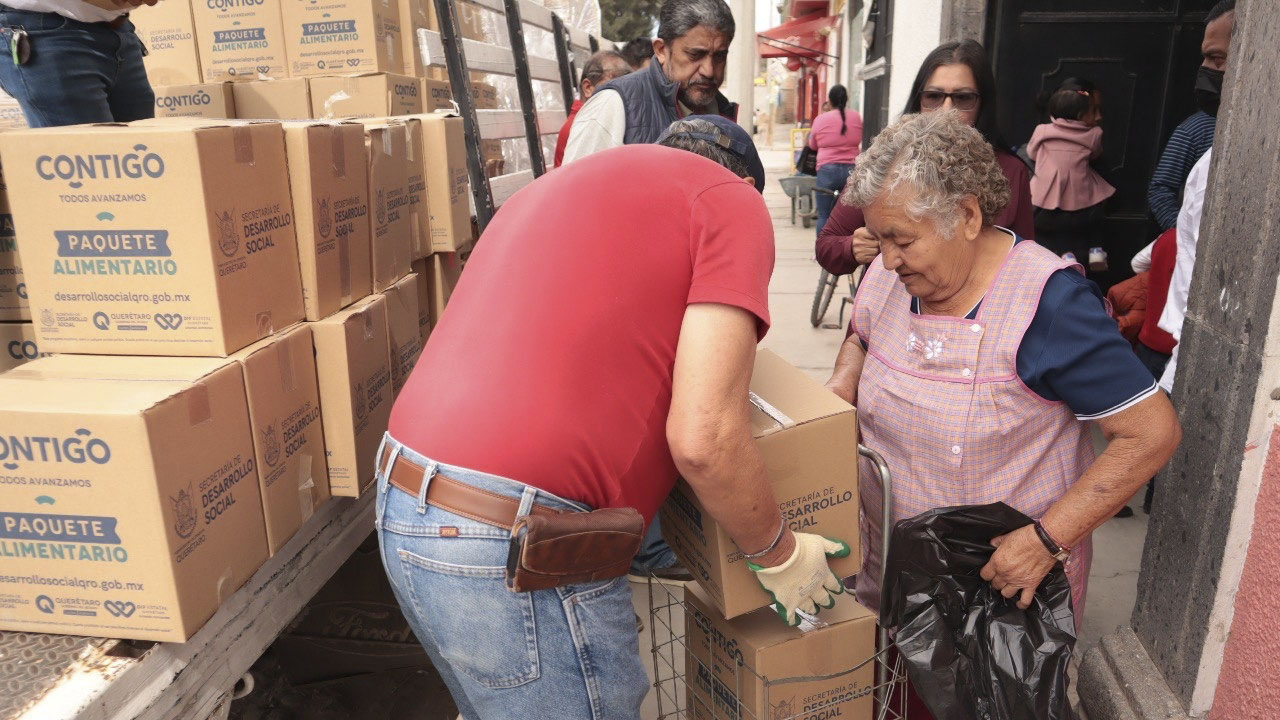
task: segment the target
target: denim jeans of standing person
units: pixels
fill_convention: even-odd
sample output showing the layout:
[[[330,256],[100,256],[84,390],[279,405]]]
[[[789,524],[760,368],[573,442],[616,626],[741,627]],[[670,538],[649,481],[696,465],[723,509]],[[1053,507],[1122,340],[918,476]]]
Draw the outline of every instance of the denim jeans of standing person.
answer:
[[[450,691],[465,720],[526,720],[530,718],[567,718],[599,720],[636,720],[649,685],[639,652],[630,585],[625,576],[600,582],[515,594],[504,586],[510,531],[439,509],[423,502],[430,483],[427,479],[418,498],[389,485],[386,470],[378,471],[375,521],[384,567],[403,612]],[[584,511],[587,507],[497,476],[434,462],[386,436],[378,467],[391,467],[398,456],[427,469],[428,478],[438,473],[483,490],[519,500],[528,499],[555,509]]]
[[[820,235],[834,206],[843,190],[854,165],[845,163],[829,163],[817,168],[816,188],[833,191],[832,193],[816,192],[816,233]]]
[[[100,122],[125,122],[154,116],[155,97],[143,66],[143,48],[131,22],[124,18],[116,28],[104,23],[84,23],[57,14],[14,10],[0,6],[0,86],[19,103],[30,126],[41,127]],[[18,28],[26,32],[30,48],[29,58],[21,65],[15,64],[10,48],[14,33]]]

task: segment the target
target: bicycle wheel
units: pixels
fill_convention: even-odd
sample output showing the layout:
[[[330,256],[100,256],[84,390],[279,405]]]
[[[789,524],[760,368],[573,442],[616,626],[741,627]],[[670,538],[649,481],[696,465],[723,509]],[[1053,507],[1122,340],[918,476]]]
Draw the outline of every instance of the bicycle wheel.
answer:
[[[824,270],[820,270],[819,282],[815,294],[810,317],[812,326],[816,328],[820,326],[829,306],[838,282],[838,276],[834,276]]]

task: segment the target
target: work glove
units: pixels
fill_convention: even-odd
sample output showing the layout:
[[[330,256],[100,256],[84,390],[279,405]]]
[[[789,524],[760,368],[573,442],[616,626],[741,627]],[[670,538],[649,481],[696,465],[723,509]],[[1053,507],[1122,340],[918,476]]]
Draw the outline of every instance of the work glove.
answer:
[[[812,534],[794,533],[796,543],[792,555],[780,565],[767,568],[748,562],[748,567],[754,572],[761,585],[772,596],[774,609],[789,626],[799,625],[796,609],[815,615],[819,607],[830,608],[834,606],[835,594],[844,593],[844,585],[828,566],[827,557],[847,557],[851,552],[847,543]]]

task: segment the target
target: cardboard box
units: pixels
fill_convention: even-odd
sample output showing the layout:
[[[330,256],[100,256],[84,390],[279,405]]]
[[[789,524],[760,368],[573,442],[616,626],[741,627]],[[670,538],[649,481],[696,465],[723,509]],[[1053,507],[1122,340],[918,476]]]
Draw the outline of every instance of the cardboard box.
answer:
[[[167,86],[154,86],[156,117],[190,117],[214,119],[236,118],[236,108],[231,83],[220,82],[185,85]]]
[[[6,482],[0,485],[0,553],[5,571],[0,577],[0,629],[181,642],[191,637],[267,558],[266,538],[242,372],[232,361],[214,359],[78,356],[62,355],[32,362],[0,377],[0,458]]]
[[[290,182],[295,212],[305,314],[308,320],[320,320],[372,292],[368,165],[366,155],[364,126],[356,123],[291,122],[284,125],[289,161]]]
[[[403,69],[401,22],[398,0],[281,0],[281,10],[285,25],[291,75],[296,77],[349,72],[399,72]]]
[[[407,127],[401,123],[370,123],[365,124],[370,186],[369,196],[373,207],[371,229],[373,291],[382,292],[409,272],[412,259],[412,243],[407,148]]]
[[[233,356],[243,369],[256,463],[259,475],[268,549],[273,555],[291,538],[314,511],[330,497],[312,333],[308,326],[300,324],[242,350]]]
[[[848,557],[831,559],[832,570],[841,578],[852,576],[860,570],[856,410],[769,350],[759,350],[751,380],[753,433],[782,513],[792,530],[845,540],[852,550]],[[700,503],[689,485],[680,480],[660,512],[663,537],[726,618],[732,618],[765,606],[772,601],[748,568],[737,545]]]
[[[382,72],[354,75],[310,78],[312,113],[314,118],[368,118],[414,114],[423,112],[421,87],[416,78]]]
[[[21,321],[30,320],[31,316],[25,279],[21,259],[18,253],[17,236],[8,198],[8,187],[1,169],[0,171],[0,321]]]
[[[787,627],[772,610],[764,610],[731,620],[720,618],[714,605],[695,586],[685,585],[685,682],[688,717],[694,720],[731,717],[866,720],[871,719],[875,662],[868,662],[875,652],[876,616],[847,596],[839,596],[834,607],[820,611],[817,623],[804,622],[798,627]],[[834,676],[828,679],[799,682],[778,682],[793,678]]]
[[[426,68],[423,64],[418,42],[418,29],[432,29],[431,16],[427,8],[433,0],[398,0],[400,21],[402,29],[401,48],[402,66],[399,72],[416,77],[423,77]]]
[[[19,129],[29,127],[20,105],[17,100],[0,90],[0,129]]]
[[[206,1],[194,0],[191,4],[195,25],[200,64],[204,82],[255,80],[287,77],[287,70],[285,36],[278,3],[260,0]]]
[[[420,328],[419,293],[419,280],[417,275],[412,273],[390,287],[383,293],[387,304],[387,326],[390,349],[392,386],[393,396],[397,396],[407,380],[422,351],[423,343]]]
[[[136,33],[147,49],[147,53],[143,59],[148,79],[154,86],[191,85],[203,82],[196,39],[196,33],[191,2],[187,0],[164,0],[153,6],[140,9],[130,15],[130,21],[134,24]]]
[[[427,77],[421,78],[424,112],[432,113],[438,111],[455,111],[455,106],[451,86],[447,80],[440,80]]]
[[[27,190],[11,198],[15,224],[23,229],[23,265],[42,349],[49,352],[224,356],[303,318],[303,310],[283,135],[279,124],[202,121],[174,117],[131,126],[77,126],[0,133],[0,148],[11,185]]]
[[[432,246],[434,252],[464,252],[472,246],[470,215],[470,185],[462,120],[455,115],[433,113],[415,116],[422,122],[423,149],[421,154],[425,164],[427,200]]]
[[[430,215],[426,200],[425,164],[422,122],[416,117],[394,118],[404,123],[406,130],[406,154],[404,158],[408,183],[408,208],[411,251],[411,257],[416,260],[432,254]]]
[[[432,283],[434,276],[434,260],[428,257],[415,260],[412,264],[411,269],[417,280],[415,288],[417,293],[418,307],[418,326],[422,346],[425,347],[432,328],[431,309],[431,299],[433,294]]]
[[[432,262],[433,271],[430,283],[430,313],[431,325],[433,329],[440,321],[442,314],[462,272],[462,263],[457,253],[436,253],[428,259]]]
[[[259,119],[306,119],[312,117],[309,83],[306,78],[293,78],[233,84],[233,94],[235,98],[237,117]]]
[[[0,373],[4,372],[23,364],[47,355],[39,351],[38,343],[31,323],[11,322],[1,322],[0,327]]]
[[[321,321],[309,323],[314,336],[330,492],[334,496],[359,497],[373,482],[377,449],[387,428],[393,400],[389,359],[390,349],[387,331],[387,304],[383,295],[373,295]]]

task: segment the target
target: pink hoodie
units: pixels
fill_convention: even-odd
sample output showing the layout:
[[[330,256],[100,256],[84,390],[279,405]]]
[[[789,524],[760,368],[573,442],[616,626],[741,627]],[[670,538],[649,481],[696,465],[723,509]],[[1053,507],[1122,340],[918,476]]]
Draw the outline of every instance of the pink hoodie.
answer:
[[[1091,127],[1080,121],[1052,117],[1051,123],[1038,125],[1027,147],[1028,156],[1036,163],[1035,172],[1030,182],[1032,204],[1039,208],[1070,211],[1079,210],[1102,202],[1115,193],[1115,188],[1107,183],[1088,163],[1101,154],[1102,129],[1098,127]]]

